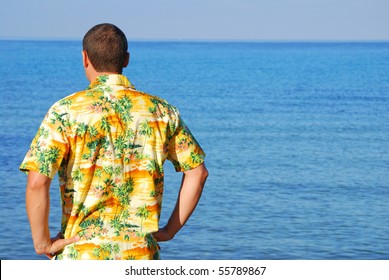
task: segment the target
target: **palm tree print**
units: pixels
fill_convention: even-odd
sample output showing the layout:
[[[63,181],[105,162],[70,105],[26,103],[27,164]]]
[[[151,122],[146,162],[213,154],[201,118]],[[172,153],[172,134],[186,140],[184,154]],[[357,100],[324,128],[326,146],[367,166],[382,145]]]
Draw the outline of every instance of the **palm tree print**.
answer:
[[[76,131],[76,135],[82,137],[85,135],[88,129],[88,125],[87,125],[84,123],[79,123],[77,128]]]
[[[93,255],[101,259],[110,260],[116,259],[115,258],[115,254],[121,253],[120,252],[120,248],[118,244],[116,242],[115,244],[109,243],[105,242],[107,243],[102,243],[100,247],[94,248]]]
[[[59,104],[63,106],[68,106],[72,105],[73,101],[72,103],[72,100],[67,99],[63,99],[59,101]]]
[[[96,137],[98,134],[98,130],[92,125],[90,126],[88,126],[88,131],[90,136],[92,137]]]
[[[150,234],[146,234],[145,238],[146,236],[147,247],[150,249],[155,246],[157,245],[157,243],[155,239],[154,238],[151,233]]]
[[[137,210],[136,216],[140,218],[141,219],[141,223],[140,232],[141,234],[143,231],[143,221],[149,217],[150,213],[150,212],[151,211],[147,210],[147,206],[145,205],[141,207],[136,208],[138,209]]]
[[[74,260],[78,259],[79,255],[79,251],[76,249],[75,245],[71,245],[69,248],[69,250],[68,257],[73,260]]]
[[[130,205],[130,195],[133,190],[134,182],[132,178],[129,178],[125,183],[118,185],[113,188],[113,191],[115,195],[118,199],[122,206],[126,206]]]
[[[115,141],[114,144],[117,157],[121,157],[124,149],[126,148],[126,143],[124,138],[121,134]]]
[[[52,147],[44,150],[39,148],[38,147],[38,151],[36,153],[36,157],[39,164],[39,172],[46,175],[48,177],[51,171],[51,166],[55,163],[56,163],[58,156],[59,158],[60,150],[56,147]]]
[[[203,157],[200,155],[196,153],[192,152],[191,151],[190,157],[193,163],[201,163],[203,161]]]
[[[107,132],[110,132],[110,125],[107,118],[106,117],[102,117],[101,122],[101,129]]]
[[[111,106],[114,110],[121,118],[124,123],[129,123],[133,120],[133,116],[131,115],[130,111],[132,107],[132,103],[130,99],[126,96],[125,96],[120,99],[116,101],[109,101],[111,102]]]
[[[163,172],[163,167],[159,164],[157,160],[150,160],[146,167],[146,169],[149,173],[149,174],[154,176],[152,177],[157,177],[161,175]]]
[[[84,178],[84,175],[80,168],[79,168],[73,172],[72,177],[74,181],[78,182],[82,182]]]
[[[153,131],[149,124],[147,120],[143,121],[145,122],[140,123],[140,128],[139,132],[142,136],[143,135],[147,137],[150,137]]]

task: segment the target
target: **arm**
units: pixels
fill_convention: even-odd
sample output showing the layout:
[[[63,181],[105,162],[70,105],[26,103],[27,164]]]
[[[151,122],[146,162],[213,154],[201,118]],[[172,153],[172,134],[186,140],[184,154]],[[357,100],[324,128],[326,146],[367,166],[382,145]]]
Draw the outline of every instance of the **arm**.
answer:
[[[59,235],[54,238],[50,238],[49,222],[50,196],[49,189],[52,180],[48,177],[39,173],[32,171],[30,171],[28,175],[28,180],[26,190],[26,207],[28,218],[29,219],[34,247],[37,254],[45,254],[50,258],[53,254],[53,253],[58,251],[67,245],[78,240],[78,236],[67,239],[61,239]]]
[[[195,209],[200,198],[202,193],[202,191],[208,175],[208,172],[204,164],[202,164],[197,167],[191,170],[184,172],[182,180],[181,187],[175,207],[170,217],[166,226],[153,234],[157,241],[167,241],[173,239],[175,235],[185,224]]]

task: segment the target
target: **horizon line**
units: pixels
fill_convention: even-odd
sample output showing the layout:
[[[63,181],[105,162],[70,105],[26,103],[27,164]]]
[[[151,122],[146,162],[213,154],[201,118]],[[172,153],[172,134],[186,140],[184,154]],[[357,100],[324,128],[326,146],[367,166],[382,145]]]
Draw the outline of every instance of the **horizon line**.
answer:
[[[127,42],[166,42],[201,43],[389,43],[389,39],[204,39],[193,39],[167,38],[157,38],[153,39],[149,38],[127,38]],[[0,41],[82,41],[82,38],[72,37],[8,37],[4,37],[0,36]]]

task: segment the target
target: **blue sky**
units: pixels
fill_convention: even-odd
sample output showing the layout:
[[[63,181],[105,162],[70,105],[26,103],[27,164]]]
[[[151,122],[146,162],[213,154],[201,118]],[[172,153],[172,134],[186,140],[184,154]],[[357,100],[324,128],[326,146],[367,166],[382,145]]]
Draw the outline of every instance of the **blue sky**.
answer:
[[[75,39],[82,38],[88,29],[97,23],[108,22],[118,25],[126,34],[128,39],[151,40],[247,40],[270,41],[371,41],[389,41],[389,0],[141,0],[42,0],[2,0],[0,23],[0,38],[22,38]]]

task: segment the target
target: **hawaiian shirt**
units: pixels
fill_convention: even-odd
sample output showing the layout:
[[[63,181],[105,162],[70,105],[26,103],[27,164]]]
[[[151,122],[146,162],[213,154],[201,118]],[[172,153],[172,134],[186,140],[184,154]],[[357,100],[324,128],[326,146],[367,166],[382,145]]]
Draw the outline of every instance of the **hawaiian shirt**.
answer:
[[[157,231],[164,187],[164,172],[163,165],[166,159],[172,162],[177,172],[195,168],[204,161],[205,153],[181,118],[177,109],[162,99],[136,90],[125,76],[115,74],[99,76],[87,89],[64,98],[55,103],[48,111],[20,167],[23,172],[35,171],[53,178],[58,171],[62,206],[62,221],[61,230],[64,237],[68,238],[77,234],[81,237],[79,241],[66,247],[56,255],[56,259],[159,259],[159,246],[151,233]]]

